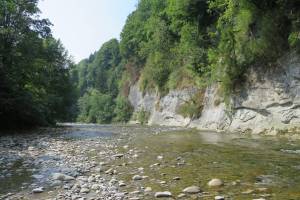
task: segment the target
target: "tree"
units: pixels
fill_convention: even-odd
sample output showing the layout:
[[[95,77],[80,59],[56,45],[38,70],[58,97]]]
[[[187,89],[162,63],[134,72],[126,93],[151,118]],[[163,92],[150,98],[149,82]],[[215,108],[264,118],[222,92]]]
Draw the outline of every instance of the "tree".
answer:
[[[68,68],[71,63],[65,50],[60,42],[51,37],[50,21],[38,18],[39,10],[37,6],[37,0],[30,0],[26,1],[18,0],[2,0],[0,3],[0,114],[1,128],[10,127],[19,127],[39,125],[45,125],[55,123],[56,120],[63,120],[66,116],[72,90],[71,83],[69,80],[69,75]]]

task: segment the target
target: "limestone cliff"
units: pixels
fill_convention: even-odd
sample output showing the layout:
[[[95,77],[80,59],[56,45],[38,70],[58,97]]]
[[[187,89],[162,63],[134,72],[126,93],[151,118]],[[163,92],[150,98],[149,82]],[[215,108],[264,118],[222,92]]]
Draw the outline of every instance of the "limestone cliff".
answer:
[[[236,132],[247,132],[258,133],[265,132],[272,133],[296,127],[300,127],[300,58],[295,54],[291,53],[280,59],[275,66],[266,67],[254,66],[248,70],[246,79],[242,85],[236,87],[236,91],[231,98],[231,105],[232,109],[230,113],[222,101],[218,94],[218,87],[215,85],[208,86],[205,91],[201,116],[195,119],[185,118],[178,114],[178,107],[190,99],[197,90],[196,88],[189,88],[181,90],[174,90],[162,97],[153,93],[146,93],[144,96],[139,90],[137,84],[131,87],[129,95],[129,99],[137,113],[140,109],[144,109],[150,112],[149,124],[195,127],[201,129],[222,130]]]

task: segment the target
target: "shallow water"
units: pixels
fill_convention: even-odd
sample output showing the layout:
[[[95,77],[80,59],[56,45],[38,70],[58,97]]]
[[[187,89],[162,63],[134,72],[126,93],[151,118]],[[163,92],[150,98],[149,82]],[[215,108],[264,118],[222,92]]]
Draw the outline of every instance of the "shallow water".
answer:
[[[152,178],[143,180],[143,185],[151,186],[157,191],[163,191],[167,190],[171,191],[177,195],[181,192],[183,188],[193,185],[200,186],[203,190],[215,195],[224,195],[234,199],[250,199],[255,197],[259,198],[264,196],[268,199],[300,199],[300,154],[297,154],[295,150],[300,149],[300,141],[290,141],[287,139],[246,136],[189,130],[164,133],[156,135],[141,135],[133,138],[129,146],[134,147],[140,150],[142,155],[135,160],[128,168],[123,170],[124,173],[123,178],[129,181],[132,176],[129,172],[133,169],[143,167],[145,170],[144,174]],[[225,186],[217,189],[212,189],[207,187],[207,182],[213,178],[219,178],[225,181]],[[150,168],[150,166],[158,162],[162,163],[159,167]],[[241,194],[248,190],[255,190],[250,194]],[[162,162],[157,160],[158,155],[163,156]],[[177,176],[181,178],[178,182],[172,179]],[[184,165],[178,165],[182,160],[186,161]],[[166,181],[168,184],[159,184],[160,181]],[[206,199],[212,199],[211,196]]]
[[[212,199],[216,195],[224,195],[230,199],[252,199],[262,197],[269,199],[300,199],[300,141],[285,138],[216,133],[185,129],[162,127],[127,126],[115,125],[72,125],[53,130],[48,130],[37,137],[33,132],[24,146],[25,150],[30,145],[42,150],[44,154],[35,157],[25,156],[11,160],[12,165],[8,168],[4,163],[9,159],[9,154],[19,155],[22,151],[22,147],[14,147],[4,144],[11,140],[10,135],[0,139],[1,150],[0,175],[0,194],[25,190],[27,185],[44,183],[47,188],[47,174],[68,169],[60,169],[56,166],[39,164],[51,160],[59,163],[60,159],[59,155],[49,155],[48,150],[44,146],[54,141],[63,142],[62,147],[72,140],[86,140],[91,143],[99,141],[113,144],[114,151],[126,154],[122,159],[114,159],[110,162],[118,172],[118,179],[128,182],[126,190],[135,190],[141,187],[152,187],[153,191],[171,191],[175,197],[186,187],[193,185],[199,186],[209,195],[200,199]],[[209,188],[206,183],[213,178],[220,178],[225,182],[225,186],[215,189]],[[95,148],[95,153],[85,153],[88,158],[96,158],[99,162],[103,160],[96,146],[87,148]],[[137,182],[131,180],[134,174],[139,174],[150,177]],[[28,165],[24,167],[21,163],[26,159],[33,159],[35,166]],[[15,140],[20,140],[20,145],[26,136],[11,136]],[[242,193],[248,190],[254,190],[246,195]],[[143,199],[153,199],[152,195]],[[173,180],[174,177],[180,177],[180,180]],[[34,173],[42,176],[32,177]],[[3,175],[8,173],[12,175],[8,177]],[[156,162],[161,165],[153,166]],[[162,185],[160,181],[167,181]],[[158,160],[157,156],[164,157]],[[141,172],[138,168],[144,168]],[[137,155],[132,157],[133,152]],[[32,168],[36,169],[30,172]]]

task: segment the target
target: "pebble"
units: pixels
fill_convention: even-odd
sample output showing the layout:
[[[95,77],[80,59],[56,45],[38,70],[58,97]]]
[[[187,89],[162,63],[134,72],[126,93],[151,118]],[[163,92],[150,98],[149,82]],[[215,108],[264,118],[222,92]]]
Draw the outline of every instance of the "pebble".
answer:
[[[178,198],[182,198],[186,196],[186,194],[182,193],[177,196]]]
[[[225,197],[223,196],[215,196],[215,198],[213,199],[218,200],[225,200]]]
[[[123,187],[127,185],[122,181],[119,181],[118,185],[119,183],[119,187]]]
[[[250,189],[247,190],[242,192],[242,194],[250,194],[254,192],[254,190]]]
[[[91,187],[92,190],[99,190],[100,189],[100,185],[98,184],[93,184]]]
[[[144,191],[145,192],[151,192],[152,190],[152,188],[150,187],[146,187]]]
[[[223,185],[223,181],[219,179],[213,179],[209,181],[208,184],[209,187],[219,187]]]
[[[44,188],[43,187],[39,187],[34,189],[31,191],[34,193],[40,193],[44,192]]]
[[[138,180],[142,180],[144,178],[142,176],[138,175],[134,175],[132,178],[132,180],[137,181]]]
[[[84,187],[85,188],[81,188],[80,193],[89,193],[91,191],[89,189]]]
[[[156,198],[171,197],[172,197],[172,196],[171,192],[167,191],[163,191],[165,192],[156,192],[154,196],[156,197],[154,198]]]
[[[182,191],[185,193],[195,194],[196,193],[200,193],[201,191],[200,187],[196,186],[191,186],[186,188]]]

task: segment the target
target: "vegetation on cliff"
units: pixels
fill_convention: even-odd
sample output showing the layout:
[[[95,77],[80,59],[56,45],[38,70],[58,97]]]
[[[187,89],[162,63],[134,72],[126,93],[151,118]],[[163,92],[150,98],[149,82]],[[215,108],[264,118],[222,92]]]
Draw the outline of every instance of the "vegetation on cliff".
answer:
[[[82,106],[84,98],[88,99],[84,93],[89,92],[88,88],[97,89],[101,95],[109,95],[112,99],[112,107],[107,112],[116,116],[119,112],[128,113],[128,108],[114,112],[116,105],[116,98],[121,97],[125,100],[128,94],[129,86],[138,80],[142,91],[155,91],[163,95],[171,89],[192,86],[203,87],[213,82],[218,82],[225,101],[231,94],[236,84],[242,83],[248,66],[256,65],[269,67],[273,65],[278,57],[293,49],[300,49],[300,3],[296,1],[274,0],[184,0],[140,0],[136,10],[130,14],[121,34],[120,44],[117,40],[112,40],[105,44],[99,51],[77,65],[77,83],[79,92],[82,97],[79,101],[80,115],[87,110]],[[186,106],[180,112],[188,110],[188,113],[196,113],[193,108],[201,108],[201,105]],[[94,121],[85,114],[86,118],[78,117],[84,121]],[[92,114],[94,109],[101,108],[92,106],[88,106]],[[122,121],[127,121],[131,115],[127,115]],[[100,100],[94,105],[102,104]],[[114,119],[113,115],[108,119]]]

